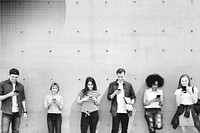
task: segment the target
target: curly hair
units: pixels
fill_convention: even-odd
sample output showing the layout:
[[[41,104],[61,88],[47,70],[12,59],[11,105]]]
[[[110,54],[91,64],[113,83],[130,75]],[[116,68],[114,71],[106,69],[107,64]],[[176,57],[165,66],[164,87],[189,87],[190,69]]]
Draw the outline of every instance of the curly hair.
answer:
[[[164,79],[158,74],[153,74],[149,75],[146,79],[146,83],[148,87],[152,87],[153,83],[154,85],[157,80],[158,84],[158,87],[162,87],[164,84]]]

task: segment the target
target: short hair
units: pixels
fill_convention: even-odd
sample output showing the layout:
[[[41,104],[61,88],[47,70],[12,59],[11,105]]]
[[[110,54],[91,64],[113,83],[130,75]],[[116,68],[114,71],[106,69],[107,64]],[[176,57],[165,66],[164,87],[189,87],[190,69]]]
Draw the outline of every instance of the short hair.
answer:
[[[119,68],[116,72],[116,74],[120,74],[124,72],[124,75],[126,73],[125,69],[121,68]]]
[[[12,74],[19,75],[19,70],[15,69],[17,68],[13,68],[9,70],[9,74],[11,75]]]
[[[59,84],[55,82],[53,82],[50,87],[50,89],[51,91],[53,86],[57,86],[58,88],[58,92],[59,90]]]
[[[146,79],[146,83],[148,87],[152,87],[153,83],[154,85],[157,80],[158,84],[158,87],[162,87],[164,84],[164,79],[158,74],[153,74],[149,75]]]

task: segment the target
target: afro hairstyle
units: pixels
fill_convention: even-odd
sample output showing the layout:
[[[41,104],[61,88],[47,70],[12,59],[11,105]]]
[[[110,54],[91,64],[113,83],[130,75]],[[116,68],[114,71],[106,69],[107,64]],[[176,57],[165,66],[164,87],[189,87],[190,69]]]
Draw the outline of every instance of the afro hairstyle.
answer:
[[[149,75],[146,79],[146,83],[148,87],[152,87],[153,83],[154,85],[157,80],[158,84],[158,87],[162,87],[164,84],[164,79],[158,74],[153,74]]]

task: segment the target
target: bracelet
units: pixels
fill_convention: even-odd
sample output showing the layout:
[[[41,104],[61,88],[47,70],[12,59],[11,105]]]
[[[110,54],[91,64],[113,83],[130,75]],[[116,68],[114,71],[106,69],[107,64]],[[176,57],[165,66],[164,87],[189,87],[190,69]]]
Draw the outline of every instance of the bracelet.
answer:
[[[22,112],[25,113],[27,114],[27,111]]]

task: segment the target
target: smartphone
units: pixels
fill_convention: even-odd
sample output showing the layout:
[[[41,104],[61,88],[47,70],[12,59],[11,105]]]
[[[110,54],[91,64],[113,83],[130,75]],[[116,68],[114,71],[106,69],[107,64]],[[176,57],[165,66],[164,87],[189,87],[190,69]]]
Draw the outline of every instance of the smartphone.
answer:
[[[54,98],[52,99],[53,103],[56,103],[56,99]]]
[[[185,94],[187,90],[186,91],[186,86],[182,86],[182,90]]]
[[[160,98],[161,96],[162,95],[157,95],[157,98]]]
[[[19,91],[18,90],[14,90],[15,93],[19,93]]]

